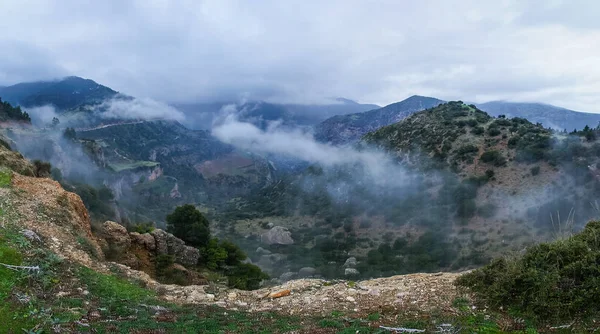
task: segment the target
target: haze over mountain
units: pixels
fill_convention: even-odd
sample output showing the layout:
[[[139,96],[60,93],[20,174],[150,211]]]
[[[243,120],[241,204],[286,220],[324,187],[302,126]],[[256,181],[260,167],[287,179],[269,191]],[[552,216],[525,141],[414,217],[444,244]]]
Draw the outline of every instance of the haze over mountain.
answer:
[[[355,142],[363,135],[384,126],[392,124],[401,120],[416,112],[437,106],[445,101],[434,98],[414,95],[404,100],[378,109],[351,114],[334,116],[322,122],[315,127],[315,138],[320,141],[335,144],[345,144]],[[555,129],[572,131],[576,129],[580,130],[587,126],[594,128],[600,123],[600,114],[575,111],[542,103],[526,103],[499,101],[475,104],[482,110],[494,116],[518,117],[527,119],[532,122],[541,124],[546,127]]]
[[[221,111],[222,108],[229,105],[237,105],[236,108],[239,112],[239,117],[258,125],[263,128],[267,126],[269,122],[273,122],[277,121],[287,126],[309,126],[314,125],[332,116],[360,112],[378,108],[378,105],[368,104],[361,104],[348,99],[337,98],[328,103],[318,104],[285,104],[271,103],[260,101],[252,101],[240,103],[236,102],[181,104],[173,104],[176,108],[183,111],[186,115],[186,119],[185,124],[191,128],[206,129],[210,129]]]
[[[494,116],[505,115],[508,117],[519,117],[527,119],[532,122],[542,124],[546,127],[561,130],[573,131],[575,129],[580,130],[587,126],[594,128],[600,124],[600,114],[583,112],[571,110],[543,103],[524,103],[500,101],[493,101],[491,102],[476,104],[479,108]]]
[[[116,96],[118,92],[97,83],[95,81],[74,76],[64,78],[51,81],[27,82],[0,88],[0,95],[4,100],[9,102],[14,105],[19,105],[25,107],[32,107],[48,105],[54,106],[57,110],[62,111],[77,107],[83,104],[88,104],[99,103]]]

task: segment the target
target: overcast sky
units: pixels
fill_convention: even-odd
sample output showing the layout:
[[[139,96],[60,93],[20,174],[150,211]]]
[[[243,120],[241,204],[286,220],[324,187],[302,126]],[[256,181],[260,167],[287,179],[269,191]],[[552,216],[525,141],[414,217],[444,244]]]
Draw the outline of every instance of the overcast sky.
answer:
[[[499,99],[546,102],[578,110],[600,112],[600,2],[567,0],[511,1],[451,0],[390,1],[312,0],[233,1],[69,0],[8,0],[0,2],[0,85],[71,75],[90,78],[124,93],[166,101],[230,100],[244,97],[277,101],[311,102],[338,96],[384,105],[415,94],[477,102]]]

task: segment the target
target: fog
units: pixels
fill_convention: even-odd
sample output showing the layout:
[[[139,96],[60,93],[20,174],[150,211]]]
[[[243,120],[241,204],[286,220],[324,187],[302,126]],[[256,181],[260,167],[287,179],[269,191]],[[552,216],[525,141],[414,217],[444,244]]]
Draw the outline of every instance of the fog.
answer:
[[[359,167],[363,175],[356,175],[357,180],[367,178],[369,182],[376,185],[397,186],[405,185],[409,177],[404,169],[382,152],[371,150],[361,150],[351,146],[340,147],[318,142],[314,139],[310,133],[299,129],[292,129],[281,126],[281,122],[275,121],[271,122],[265,130],[260,129],[252,123],[240,121],[237,116],[239,111],[236,105],[229,105],[223,108],[221,116],[212,129],[212,134],[222,141],[244,150],[266,155],[283,156],[322,166],[327,168],[348,166]]]
[[[50,105],[45,105],[47,106],[42,106],[30,108],[26,108],[27,113],[30,115],[33,125],[39,127],[45,127],[52,123],[52,119],[56,117],[56,118],[60,117],[55,108]]]
[[[181,121],[185,119],[184,113],[164,103],[147,98],[121,98],[117,97],[106,101],[96,107],[96,109],[102,111],[97,114],[102,118],[144,120],[163,119]]]

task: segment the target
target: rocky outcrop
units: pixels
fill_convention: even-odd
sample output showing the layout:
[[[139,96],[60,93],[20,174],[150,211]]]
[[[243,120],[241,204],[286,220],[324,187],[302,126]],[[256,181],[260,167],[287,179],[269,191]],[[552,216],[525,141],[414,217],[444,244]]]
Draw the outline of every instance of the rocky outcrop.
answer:
[[[345,262],[343,266],[346,268],[355,268],[357,264],[357,259],[354,257],[349,257]]]
[[[346,268],[344,271],[344,275],[347,276],[352,276],[357,277],[360,273],[357,269],[353,268]]]
[[[261,242],[267,245],[277,244],[284,245],[290,245],[295,243],[291,236],[291,232],[287,228],[280,226],[275,226],[266,232],[261,235]]]
[[[146,249],[150,251],[155,251],[156,249],[156,242],[154,238],[151,234],[147,233],[142,234],[135,232],[130,232],[129,235],[132,242],[132,243],[137,244],[142,246]]]
[[[157,229],[149,233],[154,237],[156,245],[156,253],[159,255],[170,255],[174,256],[176,262],[188,266],[196,265],[200,257],[199,250],[193,247],[186,246],[184,241],[171,234],[159,229]]]
[[[107,221],[102,226],[101,230],[98,234],[105,253],[110,255],[111,260],[124,264],[134,269],[141,270],[153,276],[155,266],[153,263],[156,257],[160,255],[169,255],[173,257],[175,263],[188,267],[192,267],[196,265],[200,257],[200,253],[198,249],[185,245],[184,241],[165,231],[157,229],[149,233],[142,234],[134,232],[130,233],[122,226],[115,222]]]
[[[115,222],[111,221],[106,221],[102,226],[102,235],[108,244],[121,250],[126,250],[130,247],[132,242],[129,233],[125,227]]]
[[[13,208],[17,216],[13,222],[21,227],[35,232],[49,249],[60,256],[69,259],[86,266],[92,266],[97,262],[104,259],[104,254],[92,234],[89,215],[79,195],[64,190],[58,182],[45,178],[35,178],[13,173],[11,187],[7,188],[0,188],[0,206]]]

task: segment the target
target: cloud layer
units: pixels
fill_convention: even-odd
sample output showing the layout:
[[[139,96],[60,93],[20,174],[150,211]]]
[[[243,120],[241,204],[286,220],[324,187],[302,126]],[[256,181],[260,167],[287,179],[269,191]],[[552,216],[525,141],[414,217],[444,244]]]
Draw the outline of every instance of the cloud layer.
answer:
[[[600,55],[600,4],[585,0],[521,1],[460,1],[428,0],[416,2],[382,0],[378,1],[341,0],[325,1],[245,1],[239,0],[171,1],[111,0],[96,2],[36,0],[3,1],[0,5],[0,41],[3,51],[0,57],[0,85],[66,75],[77,75],[91,78],[127,94],[173,102],[237,100],[240,96],[274,101],[313,102],[332,96],[346,96],[365,102],[388,104],[414,94],[429,95],[444,99],[458,99],[476,101],[499,99],[541,101],[579,110],[600,112]]]

